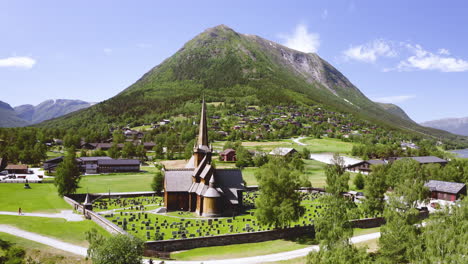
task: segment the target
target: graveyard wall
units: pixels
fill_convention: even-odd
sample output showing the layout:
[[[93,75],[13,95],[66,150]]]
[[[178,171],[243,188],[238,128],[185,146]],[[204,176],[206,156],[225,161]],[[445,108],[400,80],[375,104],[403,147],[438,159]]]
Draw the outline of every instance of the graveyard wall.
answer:
[[[74,200],[66,196],[64,196],[64,200],[68,203],[73,206],[74,210],[82,214],[88,219],[90,219],[109,232],[113,234],[127,234],[124,230],[119,227],[103,217],[92,211],[84,209],[82,205]]]
[[[168,252],[191,249],[200,247],[221,246],[234,244],[253,243],[279,239],[285,239],[294,238],[308,233],[314,235],[315,231],[313,226],[307,226],[303,227],[298,227],[283,229],[247,233],[224,235],[220,235],[208,237],[192,238],[172,240],[156,241],[152,241],[146,242],[145,256],[159,256],[159,252]]]

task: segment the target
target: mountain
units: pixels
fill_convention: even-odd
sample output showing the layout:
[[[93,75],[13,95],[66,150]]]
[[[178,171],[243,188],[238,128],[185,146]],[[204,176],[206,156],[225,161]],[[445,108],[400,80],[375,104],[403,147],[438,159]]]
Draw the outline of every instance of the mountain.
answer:
[[[43,121],[62,116],[75,111],[76,111],[90,106],[94,104],[79,100],[58,99],[56,100],[47,100],[35,106],[29,104],[23,105],[18,106],[14,108],[18,116],[23,119],[27,121],[31,124],[39,123]]]
[[[408,121],[414,122],[407,114],[403,109],[396,105],[389,103],[382,103],[376,102],[376,104],[377,104],[387,111],[387,112],[397,116]]]
[[[204,95],[207,101],[216,102],[220,101],[256,105],[301,104],[312,104],[316,103],[325,105],[328,109],[352,113],[358,117],[390,127],[424,135],[437,137],[454,136],[443,131],[427,128],[387,111],[381,106],[371,101],[341,73],[337,69],[314,53],[304,53],[254,35],[240,34],[223,24],[206,30],[185,44],[181,49],[145,74],[131,86],[112,98],[84,110],[42,123],[42,127],[78,128],[83,127],[93,128],[106,126],[110,124],[145,123],[159,118],[187,112]]]
[[[0,101],[0,127],[14,127],[25,126],[29,123],[17,116],[17,114],[13,108],[7,103]]]
[[[28,104],[18,106],[13,108],[7,103],[0,101],[0,127],[19,127],[39,123],[49,119],[56,118],[91,106],[94,104],[79,100],[58,99],[56,100],[47,100],[36,106]]]
[[[437,120],[429,121],[421,123],[422,126],[425,126],[443,130],[448,131],[455,134],[461,135],[468,136],[468,117],[463,117],[465,118],[449,118]]]

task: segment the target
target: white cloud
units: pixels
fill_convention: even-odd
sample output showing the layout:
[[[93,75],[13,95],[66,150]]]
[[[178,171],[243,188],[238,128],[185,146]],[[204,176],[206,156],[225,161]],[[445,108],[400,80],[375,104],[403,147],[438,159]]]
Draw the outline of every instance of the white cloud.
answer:
[[[438,50],[438,53],[442,55],[450,55],[450,53],[448,49],[447,49],[442,48]]]
[[[321,14],[322,19],[325,19],[323,20],[327,19],[328,15],[328,9],[324,9],[322,12],[322,16]]]
[[[444,72],[463,72],[468,71],[468,61],[448,56],[448,50],[444,49],[440,49],[438,55],[423,49],[420,45],[407,44],[405,45],[413,55],[402,61],[400,61],[396,68],[397,70],[401,71],[424,70],[434,70]]]
[[[316,33],[308,32],[307,26],[303,24],[298,24],[295,29],[294,33],[291,35],[282,35],[279,37],[285,40],[283,44],[288,47],[300,51],[310,53],[316,53],[320,45],[320,36]]]
[[[391,43],[386,41],[382,39],[377,39],[362,45],[352,46],[343,52],[345,60],[355,60],[369,63],[373,63],[380,57],[395,57],[397,54],[396,50],[393,48]]]
[[[0,67],[14,67],[19,68],[30,69],[36,64],[36,60],[30,57],[20,56],[12,56],[14,57],[3,58],[5,59],[0,59]]]
[[[412,99],[416,97],[415,95],[400,95],[398,96],[393,96],[383,97],[373,98],[372,100],[376,102],[385,103],[394,103],[392,104],[404,102],[408,100]]]
[[[110,48],[104,48],[103,50],[106,55],[109,55],[114,51]]]

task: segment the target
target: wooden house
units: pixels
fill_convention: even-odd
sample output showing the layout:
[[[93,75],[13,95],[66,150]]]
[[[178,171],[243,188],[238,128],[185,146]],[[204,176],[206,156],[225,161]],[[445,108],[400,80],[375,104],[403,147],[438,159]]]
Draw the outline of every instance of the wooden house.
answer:
[[[371,167],[374,165],[384,165],[388,163],[384,160],[368,160],[366,161],[362,161],[355,164],[350,165],[346,167],[346,169],[352,172],[355,172],[367,174],[371,172]]]
[[[220,158],[222,161],[231,162],[236,161],[236,151],[233,149],[226,149],[220,153]]]
[[[467,192],[466,184],[462,183],[450,182],[434,180],[429,180],[425,185],[431,192],[430,199],[437,199],[449,201],[454,201],[459,199],[462,194],[466,196]]]
[[[5,169],[11,174],[28,174],[28,166],[23,164],[16,165],[14,164],[8,164]]]

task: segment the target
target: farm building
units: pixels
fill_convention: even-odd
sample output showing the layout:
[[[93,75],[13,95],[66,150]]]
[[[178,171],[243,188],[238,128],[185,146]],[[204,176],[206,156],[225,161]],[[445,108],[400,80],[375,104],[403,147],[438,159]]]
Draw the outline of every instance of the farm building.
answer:
[[[233,149],[226,149],[220,153],[220,159],[223,161],[236,161],[236,151]]]
[[[55,171],[59,163],[60,164],[63,160],[64,156],[62,156],[54,158],[44,161],[43,165],[43,169],[46,171],[50,172]]]
[[[239,213],[242,206],[242,193],[244,190],[243,180],[241,171],[237,169],[217,169],[212,166],[212,149],[209,145],[206,112],[206,105],[203,100],[198,138],[194,147],[193,156],[187,164],[185,169],[168,169],[165,171],[164,194],[164,199],[165,205],[168,211],[181,210],[195,212],[199,215],[203,216],[212,217],[226,215],[233,215]]]
[[[429,180],[425,185],[431,192],[431,199],[437,199],[449,201],[454,201],[460,198],[461,195],[466,195],[467,193],[466,185],[462,183],[450,182],[434,180]]]
[[[27,165],[19,164],[21,165],[8,164],[5,169],[11,174],[28,174],[28,167]]]
[[[280,156],[287,157],[291,156],[298,151],[293,148],[286,148],[280,147],[272,150],[269,154],[269,155]]]
[[[109,157],[81,157],[76,159],[81,172],[89,174],[105,173],[118,172],[140,172],[140,161],[131,159],[113,159]]]
[[[362,161],[358,163],[347,166],[346,169],[353,172],[357,172],[367,174],[371,172],[371,166],[376,165],[382,165],[387,164],[387,161],[383,160],[369,160],[365,161]]]

